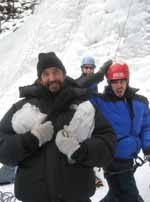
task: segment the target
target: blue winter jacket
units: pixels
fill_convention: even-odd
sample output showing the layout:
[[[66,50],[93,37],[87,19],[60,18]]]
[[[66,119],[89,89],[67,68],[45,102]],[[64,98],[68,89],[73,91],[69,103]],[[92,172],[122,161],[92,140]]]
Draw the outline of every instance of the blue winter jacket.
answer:
[[[124,97],[120,98],[116,97],[110,87],[108,86],[105,90],[103,94],[99,94],[99,97],[92,97],[91,100],[94,104],[98,106],[98,107],[112,126],[115,132],[117,139],[117,143],[116,147],[115,158],[120,159],[132,159],[137,156],[137,155],[142,147],[144,154],[150,154],[150,112],[148,106],[148,99],[143,96],[136,94],[137,89],[132,88],[128,87]]]
[[[94,83],[88,87],[96,92],[98,92],[98,85],[97,87],[98,83]]]

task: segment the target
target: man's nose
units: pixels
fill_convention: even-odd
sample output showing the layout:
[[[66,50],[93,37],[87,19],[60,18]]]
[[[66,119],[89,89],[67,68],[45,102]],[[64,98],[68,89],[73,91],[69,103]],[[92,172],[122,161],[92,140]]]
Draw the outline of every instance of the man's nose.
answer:
[[[120,84],[119,82],[117,85],[117,88],[121,88],[122,86],[121,82]]]
[[[49,74],[48,77],[48,81],[55,81],[56,79],[55,75],[51,74]]]

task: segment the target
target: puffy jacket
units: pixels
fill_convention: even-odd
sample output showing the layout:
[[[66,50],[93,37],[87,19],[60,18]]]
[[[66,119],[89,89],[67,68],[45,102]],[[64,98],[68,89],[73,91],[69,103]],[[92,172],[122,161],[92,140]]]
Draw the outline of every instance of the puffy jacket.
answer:
[[[147,99],[143,96],[136,94],[137,90],[129,87],[128,88],[123,98],[116,97],[110,87],[106,87],[104,94],[99,94],[99,97],[91,98],[91,101],[99,108],[105,117],[112,126],[115,132],[117,138],[117,142],[115,154],[115,158],[122,159],[132,159],[137,156],[137,155],[142,147],[144,153],[150,153],[150,112],[148,107],[148,103]]]
[[[113,157],[115,141],[114,133],[112,128],[108,123],[100,112],[96,111],[95,118],[95,128],[92,134],[92,138],[82,142],[80,148],[75,152],[74,157],[77,163],[75,164],[69,164],[65,155],[60,152],[56,146],[55,141],[55,136],[58,130],[62,129],[64,125],[67,125],[70,121],[75,110],[70,106],[79,103],[87,98],[87,94],[85,93],[85,89],[81,90],[75,89],[69,79],[64,86],[64,89],[56,96],[52,95],[46,88],[38,85],[27,86],[20,89],[21,96],[25,98],[14,104],[0,122],[0,162],[13,166],[18,166],[15,183],[15,193],[17,198],[22,201],[49,201],[56,200],[59,198],[66,200],[77,200],[81,198],[90,197],[95,193],[95,179],[93,171],[93,166],[103,167],[107,167]],[[20,109],[25,103],[29,103],[39,108],[42,113],[48,114],[48,118],[53,122],[55,129],[54,139],[39,148],[37,138],[30,132],[23,134],[16,134],[12,126],[12,117],[15,112]]]
[[[104,73],[103,75],[99,70],[99,72],[88,75],[82,74],[78,79],[77,77],[76,82],[79,87],[86,88],[90,88],[96,92],[98,92],[98,86],[97,88],[98,83],[102,81],[104,77]]]

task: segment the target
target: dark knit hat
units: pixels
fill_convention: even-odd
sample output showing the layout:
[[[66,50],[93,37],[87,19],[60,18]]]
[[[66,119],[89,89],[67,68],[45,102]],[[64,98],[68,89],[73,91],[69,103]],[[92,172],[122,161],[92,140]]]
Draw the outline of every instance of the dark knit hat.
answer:
[[[64,66],[60,59],[58,58],[54,52],[50,52],[48,53],[40,53],[38,57],[37,70],[38,77],[40,77],[43,71],[47,68],[51,67],[55,67],[61,69],[64,73],[65,75],[66,73],[66,71]]]

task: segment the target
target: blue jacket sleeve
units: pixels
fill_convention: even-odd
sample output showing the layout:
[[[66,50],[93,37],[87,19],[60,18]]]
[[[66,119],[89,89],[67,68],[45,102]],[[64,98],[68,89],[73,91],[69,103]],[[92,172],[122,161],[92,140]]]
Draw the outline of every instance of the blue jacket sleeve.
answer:
[[[142,147],[144,154],[150,154],[150,109],[147,107],[146,107],[143,120],[143,124],[141,133],[142,141]]]

